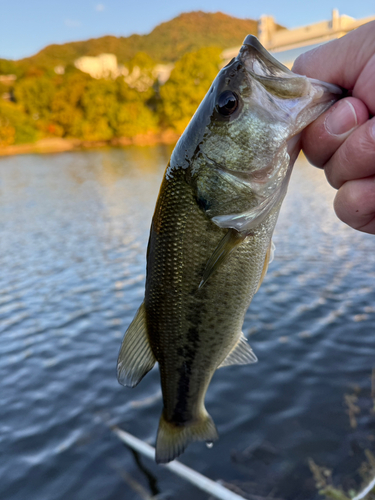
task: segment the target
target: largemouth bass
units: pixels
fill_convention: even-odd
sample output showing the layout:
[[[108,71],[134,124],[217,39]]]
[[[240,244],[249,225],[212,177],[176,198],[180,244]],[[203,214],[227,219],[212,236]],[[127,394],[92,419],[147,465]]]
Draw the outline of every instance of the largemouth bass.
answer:
[[[221,70],[174,149],[161,186],[152,222],[147,253],[147,274],[144,300],[124,337],[118,360],[118,379],[121,384],[134,387],[158,361],[160,370],[164,407],[160,421],[156,444],[156,462],[161,463],[169,462],[182,453],[191,441],[214,441],[218,437],[216,428],[204,405],[206,391],[216,369],[226,365],[254,363],[257,359],[241,331],[245,313],[266,272],[272,251],[271,238],[299,148],[298,134],[341,96],[341,90],[336,86],[294,74],[271,56],[254,36],[248,35],[237,57]]]

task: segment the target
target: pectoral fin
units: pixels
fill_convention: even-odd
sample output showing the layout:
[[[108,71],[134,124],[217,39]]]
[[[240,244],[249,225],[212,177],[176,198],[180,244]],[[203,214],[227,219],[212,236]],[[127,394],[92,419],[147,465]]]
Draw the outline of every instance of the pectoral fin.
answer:
[[[238,365],[242,365],[257,362],[257,358],[247,341],[242,332],[241,335],[237,343],[229,354],[219,366],[218,368],[237,364]]]
[[[148,338],[144,304],[143,302],[136,314],[125,335],[119,354],[117,368],[117,377],[120,384],[130,387],[135,387],[154,365],[156,361],[151,349]]]
[[[235,230],[230,229],[222,239],[218,245],[210,258],[207,263],[199,288],[203,287],[212,274],[226,261],[229,256],[242,241],[243,241],[244,237],[242,236]]]
[[[267,251],[261,276],[258,285],[256,292],[258,291],[260,287],[267,272],[269,264],[273,261],[274,257],[275,247],[272,240],[271,239],[270,245]]]

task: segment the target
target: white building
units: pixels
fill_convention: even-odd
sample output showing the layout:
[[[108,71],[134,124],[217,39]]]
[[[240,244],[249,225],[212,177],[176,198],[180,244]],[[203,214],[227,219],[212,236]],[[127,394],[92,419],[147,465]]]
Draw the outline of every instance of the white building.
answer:
[[[273,17],[264,15],[260,19],[258,23],[258,37],[263,46],[269,51],[281,62],[286,66],[291,67],[295,59],[302,53],[328,41],[339,38],[343,36],[354,29],[375,19],[375,15],[370,17],[358,20],[346,15],[340,15],[337,9],[333,9],[331,20],[324,21],[301,27],[290,29],[281,29],[277,30],[275,21]],[[239,47],[227,50],[223,52],[223,58],[226,63],[238,54]]]
[[[85,56],[77,59],[74,63],[75,67],[84,72],[90,74],[90,76],[97,79],[102,78],[115,78],[121,75],[117,61],[117,57],[113,54],[101,54],[95,57]]]
[[[126,83],[131,87],[141,92],[146,90],[153,85],[154,81],[158,80],[161,85],[167,81],[174,66],[173,64],[159,64],[154,67],[152,71],[143,71],[139,66],[133,66],[131,73],[126,66],[118,65],[117,58],[114,54],[100,54],[99,56],[93,57],[85,56],[77,59],[74,63],[75,67],[84,72],[90,74],[90,76],[97,79],[102,78],[116,78],[119,76],[123,76]],[[56,67],[55,72],[59,74],[63,72],[60,67]]]

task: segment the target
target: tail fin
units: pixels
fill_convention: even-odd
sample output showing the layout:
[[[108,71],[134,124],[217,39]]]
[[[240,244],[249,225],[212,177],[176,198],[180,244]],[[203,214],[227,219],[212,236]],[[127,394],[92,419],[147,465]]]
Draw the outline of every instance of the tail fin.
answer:
[[[156,443],[156,450],[155,459],[157,463],[168,463],[183,453],[188,444],[195,441],[201,441],[212,442],[218,439],[218,434],[214,423],[210,415],[205,411],[204,415],[198,420],[178,426],[165,420],[164,415],[161,415]]]

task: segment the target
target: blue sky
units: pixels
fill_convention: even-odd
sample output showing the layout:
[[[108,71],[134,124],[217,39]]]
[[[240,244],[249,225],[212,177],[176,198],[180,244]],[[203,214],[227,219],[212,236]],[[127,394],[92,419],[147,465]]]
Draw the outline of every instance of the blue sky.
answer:
[[[35,0],[0,0],[0,57],[17,59],[34,54],[45,46],[51,44],[98,37],[109,34],[120,36],[127,36],[134,33],[146,34],[161,22],[169,20],[183,12],[202,10],[209,12],[220,11],[237,17],[258,19],[263,13],[273,15],[279,23],[290,28],[330,18],[332,8],[338,8],[340,12],[358,18],[375,15],[375,0],[315,0],[308,2],[297,0],[264,0],[260,1],[242,0],[185,0],[184,2],[152,0]]]

